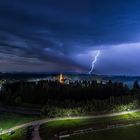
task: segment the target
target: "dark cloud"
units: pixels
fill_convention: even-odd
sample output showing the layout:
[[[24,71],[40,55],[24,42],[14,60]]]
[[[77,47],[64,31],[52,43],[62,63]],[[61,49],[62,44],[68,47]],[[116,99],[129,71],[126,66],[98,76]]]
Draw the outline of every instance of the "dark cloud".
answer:
[[[74,57],[79,54],[87,53],[94,50],[101,49],[109,49],[112,45],[125,44],[133,42],[139,42],[140,40],[139,36],[140,22],[140,12],[139,8],[140,4],[139,0],[129,0],[125,1],[119,0],[116,1],[108,0],[109,1],[103,0],[55,0],[23,0],[5,0],[0,2],[0,49],[1,59],[14,63],[13,65],[24,65],[24,69],[32,71],[32,68],[26,67],[26,65],[33,65],[37,67],[40,66],[38,70],[45,71],[62,71],[77,71],[75,70],[83,71],[87,71],[89,67],[89,63],[86,65],[81,63],[80,60],[76,61]],[[45,62],[47,66],[44,69]],[[120,71],[124,69],[120,67]],[[7,55],[7,58],[3,57]],[[12,70],[14,70],[14,66],[13,66]],[[11,65],[9,65],[10,70]]]

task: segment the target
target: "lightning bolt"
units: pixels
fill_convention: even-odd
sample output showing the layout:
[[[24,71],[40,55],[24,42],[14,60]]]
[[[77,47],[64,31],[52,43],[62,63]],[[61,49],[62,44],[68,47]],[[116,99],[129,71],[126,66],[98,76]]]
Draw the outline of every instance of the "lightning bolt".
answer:
[[[94,60],[92,62],[91,71],[90,69],[89,74],[91,74],[94,68],[95,64],[97,61],[98,57],[100,54],[100,50],[98,50],[96,55],[95,56]]]

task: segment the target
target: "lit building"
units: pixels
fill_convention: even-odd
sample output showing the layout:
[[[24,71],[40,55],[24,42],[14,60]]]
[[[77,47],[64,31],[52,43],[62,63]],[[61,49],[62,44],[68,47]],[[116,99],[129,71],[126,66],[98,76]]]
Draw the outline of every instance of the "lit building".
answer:
[[[59,81],[61,84],[69,84],[70,82],[71,80],[72,82],[72,79],[68,77],[63,75],[64,74],[61,74],[58,76],[54,78]]]
[[[59,78],[59,82],[63,84],[64,82],[64,78],[62,74],[60,74]]]

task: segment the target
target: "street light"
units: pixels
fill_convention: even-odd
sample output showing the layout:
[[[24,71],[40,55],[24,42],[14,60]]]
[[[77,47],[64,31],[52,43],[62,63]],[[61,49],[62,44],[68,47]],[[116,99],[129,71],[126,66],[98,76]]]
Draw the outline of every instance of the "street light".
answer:
[[[71,118],[71,114],[69,113],[66,115],[70,118]]]

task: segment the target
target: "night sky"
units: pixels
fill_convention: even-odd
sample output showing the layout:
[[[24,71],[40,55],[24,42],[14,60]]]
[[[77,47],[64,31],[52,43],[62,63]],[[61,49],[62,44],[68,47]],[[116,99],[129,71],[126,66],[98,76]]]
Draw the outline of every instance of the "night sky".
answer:
[[[0,3],[0,71],[3,72],[70,72],[87,73],[90,71],[92,62],[98,50],[100,50],[100,54],[93,70],[93,73],[100,74],[140,75],[140,0],[1,0]]]

